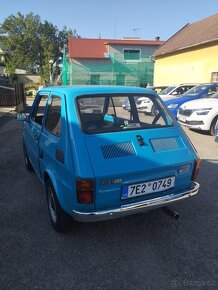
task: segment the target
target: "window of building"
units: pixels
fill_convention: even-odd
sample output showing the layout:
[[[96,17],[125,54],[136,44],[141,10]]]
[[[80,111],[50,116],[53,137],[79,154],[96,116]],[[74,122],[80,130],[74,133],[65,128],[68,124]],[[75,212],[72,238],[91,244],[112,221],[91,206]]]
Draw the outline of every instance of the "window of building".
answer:
[[[56,136],[60,136],[61,132],[61,98],[56,96],[52,96],[51,99],[51,103],[48,107],[47,115],[45,121],[45,129],[49,132]]]
[[[140,61],[141,55],[141,51],[138,49],[124,49],[123,54],[124,52],[124,60],[129,61]]]
[[[116,85],[125,85],[125,75],[121,74],[118,74],[116,77]]]
[[[90,77],[90,84],[93,85],[100,85],[100,74],[92,74]]]
[[[212,72],[211,75],[211,83],[215,83],[218,82],[218,72]]]

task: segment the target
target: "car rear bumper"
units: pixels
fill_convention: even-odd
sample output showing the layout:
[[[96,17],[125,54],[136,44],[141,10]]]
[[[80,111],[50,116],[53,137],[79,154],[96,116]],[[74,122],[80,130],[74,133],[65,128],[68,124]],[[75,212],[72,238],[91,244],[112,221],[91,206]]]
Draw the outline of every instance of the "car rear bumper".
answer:
[[[111,219],[125,216],[138,213],[145,212],[152,209],[160,207],[163,207],[167,205],[195,195],[199,192],[200,186],[196,181],[194,185],[193,189],[176,194],[171,194],[156,198],[144,201],[121,206],[121,207],[110,210],[99,211],[91,212],[85,212],[73,211],[72,215],[74,219],[74,220],[82,222],[92,222]]]

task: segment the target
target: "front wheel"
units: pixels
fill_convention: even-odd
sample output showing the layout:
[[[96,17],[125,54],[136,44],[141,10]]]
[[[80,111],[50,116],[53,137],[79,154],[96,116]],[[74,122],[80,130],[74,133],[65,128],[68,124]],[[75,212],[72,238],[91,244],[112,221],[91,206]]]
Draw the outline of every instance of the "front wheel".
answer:
[[[57,196],[54,188],[53,185],[49,179],[46,183],[46,197],[48,208],[49,213],[51,222],[53,226],[58,232],[62,232],[66,231],[69,227],[71,219],[71,218],[61,207],[57,198]]]
[[[211,124],[210,131],[210,133],[213,137],[215,134],[215,126],[218,119],[218,116],[216,116],[213,120]]]

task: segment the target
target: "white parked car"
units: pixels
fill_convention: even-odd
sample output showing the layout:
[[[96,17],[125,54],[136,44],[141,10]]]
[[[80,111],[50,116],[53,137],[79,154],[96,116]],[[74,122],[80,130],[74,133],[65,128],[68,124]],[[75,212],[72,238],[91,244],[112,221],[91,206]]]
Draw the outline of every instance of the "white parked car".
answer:
[[[159,96],[165,101],[179,97],[186,92],[192,88],[198,85],[199,84],[193,83],[189,83],[191,84],[183,84],[173,85],[169,87],[168,87],[159,93]]]
[[[178,111],[177,116],[178,122],[183,125],[188,126],[189,128],[201,130],[209,131],[211,135],[215,135],[215,126],[218,119],[218,93],[211,95],[206,98],[204,98],[187,102],[181,105]]]
[[[187,92],[190,89],[196,86],[198,84],[179,84],[181,85],[176,85],[170,86],[161,91],[159,94],[163,101],[167,101],[171,99],[175,99],[177,97],[181,97],[183,93]],[[136,103],[138,111],[148,113],[152,113],[150,114],[156,115],[157,113],[152,101],[148,98],[142,97],[138,99],[137,99]]]

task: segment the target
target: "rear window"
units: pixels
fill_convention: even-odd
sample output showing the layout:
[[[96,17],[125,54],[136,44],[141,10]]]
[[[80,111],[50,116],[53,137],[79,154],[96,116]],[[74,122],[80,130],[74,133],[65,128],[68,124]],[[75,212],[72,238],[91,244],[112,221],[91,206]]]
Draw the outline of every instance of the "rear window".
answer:
[[[161,102],[152,95],[109,95],[99,96],[93,95],[91,96],[82,96],[77,98],[77,106],[81,124],[83,131],[90,134],[114,132],[115,131],[123,131],[130,130],[149,129],[173,126],[173,121],[163,106]],[[145,106],[154,106],[155,108],[152,113],[148,113],[137,110],[136,100],[143,97],[145,100]],[[127,111],[122,106],[128,99],[130,105]]]

